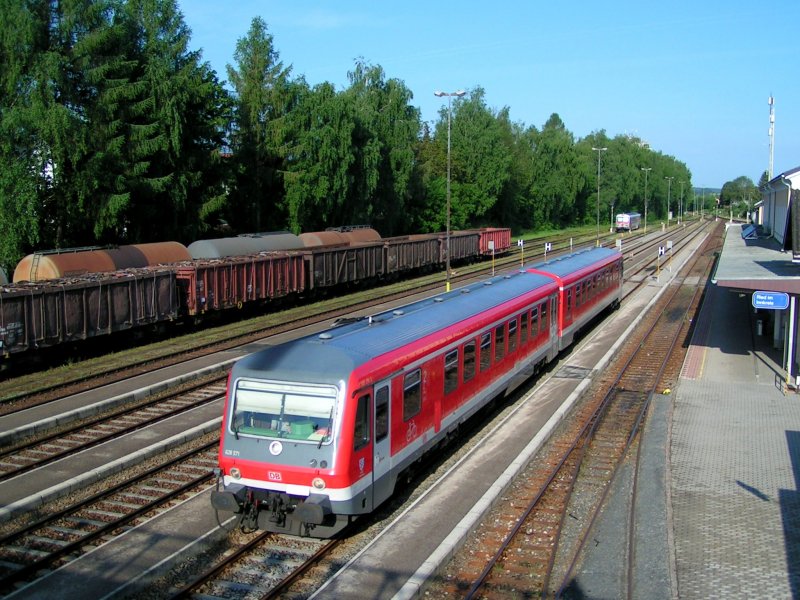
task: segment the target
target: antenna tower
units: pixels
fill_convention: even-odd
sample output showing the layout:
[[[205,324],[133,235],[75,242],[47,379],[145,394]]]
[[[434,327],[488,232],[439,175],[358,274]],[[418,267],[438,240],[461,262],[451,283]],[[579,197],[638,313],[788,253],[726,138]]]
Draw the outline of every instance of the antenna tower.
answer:
[[[774,99],[771,94],[768,100],[769,108],[769,157],[768,180],[771,180],[773,176],[774,152],[774,126],[775,122],[774,109]]]

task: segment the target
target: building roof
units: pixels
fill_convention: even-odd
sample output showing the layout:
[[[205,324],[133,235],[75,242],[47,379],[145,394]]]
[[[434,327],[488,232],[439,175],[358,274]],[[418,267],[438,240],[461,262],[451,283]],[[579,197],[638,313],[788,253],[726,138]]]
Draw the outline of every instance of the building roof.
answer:
[[[744,290],[778,291],[796,294],[800,294],[800,265],[792,262],[792,253],[784,251],[779,243],[773,237],[761,237],[744,239],[742,235],[743,226],[739,224],[728,224],[724,244],[712,281],[718,286]]]

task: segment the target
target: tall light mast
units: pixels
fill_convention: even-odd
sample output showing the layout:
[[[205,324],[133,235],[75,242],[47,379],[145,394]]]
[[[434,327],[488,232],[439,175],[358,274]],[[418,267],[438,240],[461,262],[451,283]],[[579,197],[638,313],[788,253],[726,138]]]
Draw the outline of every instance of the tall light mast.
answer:
[[[773,175],[774,151],[774,125],[775,121],[774,110],[774,99],[771,94],[768,100],[769,108],[769,158],[768,181],[772,179]]]

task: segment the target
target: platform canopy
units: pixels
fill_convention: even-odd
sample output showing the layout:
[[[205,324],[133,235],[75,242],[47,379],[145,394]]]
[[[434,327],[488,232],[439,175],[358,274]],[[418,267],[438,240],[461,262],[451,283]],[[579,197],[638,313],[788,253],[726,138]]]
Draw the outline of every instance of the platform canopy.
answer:
[[[800,295],[800,265],[793,261],[792,251],[788,251],[773,237],[751,234],[750,226],[738,224],[728,224],[723,249],[711,282],[719,286],[741,290],[756,290],[785,292]]]

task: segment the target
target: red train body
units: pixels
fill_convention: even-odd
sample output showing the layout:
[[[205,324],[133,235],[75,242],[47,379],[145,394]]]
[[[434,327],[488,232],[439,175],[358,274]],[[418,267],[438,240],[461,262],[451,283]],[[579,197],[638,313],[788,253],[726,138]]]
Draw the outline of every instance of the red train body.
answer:
[[[491,400],[517,386],[572,341],[577,330],[587,325],[600,311],[620,303],[623,259],[618,251],[599,247],[451,292],[250,355],[235,364],[230,375],[221,436],[219,460],[222,488],[212,495],[215,508],[240,513],[243,527],[322,537],[334,535],[358,515],[371,512],[392,494],[401,475]],[[579,289],[579,302],[568,311],[561,305]]]

